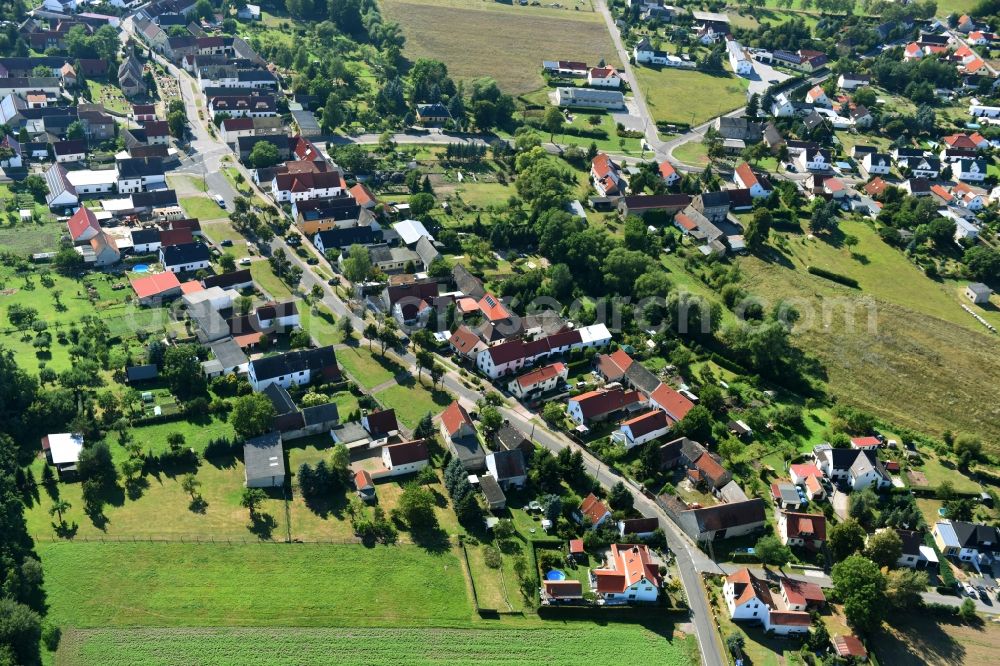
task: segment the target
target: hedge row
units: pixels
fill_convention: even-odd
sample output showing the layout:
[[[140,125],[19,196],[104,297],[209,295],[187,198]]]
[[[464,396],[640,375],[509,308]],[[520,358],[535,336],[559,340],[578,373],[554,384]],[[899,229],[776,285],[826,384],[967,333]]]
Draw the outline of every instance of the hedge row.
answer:
[[[807,270],[809,273],[852,288],[860,288],[857,280],[828,270],[813,266],[808,266]]]

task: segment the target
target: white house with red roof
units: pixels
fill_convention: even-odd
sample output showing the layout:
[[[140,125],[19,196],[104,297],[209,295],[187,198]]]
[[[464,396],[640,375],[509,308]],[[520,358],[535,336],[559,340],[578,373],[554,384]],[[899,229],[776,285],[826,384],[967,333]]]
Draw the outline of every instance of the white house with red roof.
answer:
[[[777,511],[778,535],[783,545],[802,546],[814,550],[821,549],[826,540],[826,529],[825,516],[821,514],[811,514],[788,511]]]
[[[661,177],[666,185],[670,186],[679,181],[681,177],[672,164],[668,161],[665,160],[660,163],[658,169]]]
[[[132,280],[131,285],[140,303],[144,305],[152,304],[155,300],[179,296],[182,292],[182,287],[175,273],[167,271],[167,272],[150,275]]]
[[[67,220],[67,227],[70,237],[75,245],[89,242],[102,231],[100,224],[95,215],[89,208],[82,206]]]
[[[457,439],[465,437],[475,437],[476,431],[474,424],[466,409],[460,405],[458,401],[453,401],[442,413],[440,417],[442,434],[450,442]]]
[[[598,372],[606,381],[611,382],[620,381],[634,361],[624,350],[619,349],[609,354],[600,354],[595,359],[595,364]]]
[[[611,519],[611,513],[607,506],[594,494],[590,493],[581,503],[575,513],[576,518],[579,523],[595,528],[602,524],[606,520]]]
[[[831,198],[834,199],[839,199],[847,196],[847,188],[843,181],[834,177],[829,177],[824,180],[823,185],[823,192]]]
[[[797,485],[802,485],[805,487],[807,496],[810,500],[825,498],[825,491],[822,484],[823,473],[815,464],[807,463],[805,464],[796,464],[790,465],[789,470],[790,477],[793,483]]]
[[[555,389],[561,381],[565,381],[568,375],[568,369],[563,362],[559,362],[538,368],[522,375],[509,383],[508,390],[519,399],[523,400]]]
[[[664,383],[660,383],[649,395],[649,402],[654,406],[662,410],[674,421],[681,421],[694,406],[694,403],[685,396]]]
[[[659,572],[659,566],[653,559],[647,546],[634,544],[630,545],[612,544],[609,555],[604,567],[591,570],[591,580],[592,588],[598,599],[598,604],[615,605],[634,603],[648,603],[657,601],[663,580]]]
[[[614,413],[624,411],[634,411],[644,406],[647,402],[638,391],[627,391],[619,387],[608,389],[600,389],[581,394],[573,397],[568,401],[567,412],[571,419],[579,425],[605,420]]]
[[[271,193],[277,203],[294,202],[312,199],[324,199],[340,196],[347,186],[341,173],[335,170],[321,171],[308,170],[304,171],[290,166],[288,172],[276,174],[271,183]],[[287,166],[295,163],[286,163]]]
[[[371,209],[377,205],[377,198],[364,184],[359,182],[349,189],[349,193],[362,208]]]
[[[830,99],[820,85],[816,85],[808,91],[805,97],[805,102],[819,106],[830,108],[832,105]]]
[[[618,196],[624,194],[627,187],[627,183],[621,174],[620,166],[604,153],[600,153],[593,158],[590,173],[595,189],[603,196]]]
[[[917,42],[911,42],[905,47],[903,57],[904,60],[918,60],[924,56],[924,50]]]
[[[972,150],[988,149],[990,145],[988,140],[979,133],[975,132],[971,134],[957,133],[943,137],[942,140],[948,147],[953,148]]]
[[[766,176],[756,174],[747,162],[743,162],[735,169],[733,177],[735,183],[740,187],[749,191],[752,198],[765,198],[771,195],[773,188]]]
[[[782,596],[773,594],[765,581],[756,577],[746,567],[728,576],[723,586],[723,595],[731,618],[735,621],[761,622],[765,631],[773,631],[778,635],[800,634],[808,632],[811,624],[811,615],[803,610],[795,610],[789,607]]]
[[[619,89],[623,80],[614,67],[593,67],[588,70],[587,77],[587,82],[588,86]]]
[[[627,450],[656,439],[668,433],[673,423],[664,411],[655,409],[623,422],[620,426],[611,436],[612,441],[622,442]]]
[[[976,30],[969,33],[968,37],[966,39],[967,43],[974,45],[989,45],[993,40],[994,36],[990,33],[979,30]]]
[[[851,438],[850,443],[852,449],[865,450],[873,450],[878,448],[881,443],[877,437],[871,436],[867,436],[865,437],[861,437]]]

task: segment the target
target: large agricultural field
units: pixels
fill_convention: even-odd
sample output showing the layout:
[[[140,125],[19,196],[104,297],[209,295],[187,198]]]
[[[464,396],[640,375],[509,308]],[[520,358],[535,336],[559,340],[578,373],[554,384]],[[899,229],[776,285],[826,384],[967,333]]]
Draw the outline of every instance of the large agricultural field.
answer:
[[[795,331],[799,346],[820,359],[829,374],[830,389],[843,402],[863,407],[882,418],[905,427],[938,435],[945,431],[978,433],[994,451],[1000,436],[1000,384],[989,380],[1000,375],[997,340],[960,307],[958,283],[935,282],[926,277],[899,252],[883,243],[866,223],[844,220],[839,228],[859,239],[852,258],[848,250],[801,234],[790,234],[782,255],[767,262],[748,257],[740,262],[746,289],[772,303],[780,299],[790,300],[803,315]],[[862,290],[849,289],[805,272],[808,265],[823,267],[857,279]],[[980,311],[983,316],[997,324],[1000,318],[995,311]],[[822,317],[824,307],[831,315],[827,324]],[[875,329],[869,330],[869,315],[874,316]],[[855,316],[844,315],[849,306],[855,309]]]
[[[605,23],[588,2],[579,2],[564,9],[526,7],[483,0],[382,0],[381,4],[387,19],[397,22],[402,26],[406,41],[404,52],[410,59],[429,57],[444,61],[453,77],[468,80],[486,76],[495,78],[505,92],[516,95],[538,90],[544,83],[540,72],[542,60],[581,60],[595,65],[602,57],[609,64],[620,64]]]

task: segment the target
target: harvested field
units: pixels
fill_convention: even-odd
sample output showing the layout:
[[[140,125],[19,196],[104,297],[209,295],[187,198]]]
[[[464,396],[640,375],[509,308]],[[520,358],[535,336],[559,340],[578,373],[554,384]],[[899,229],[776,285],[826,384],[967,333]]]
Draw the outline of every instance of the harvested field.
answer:
[[[586,3],[579,11],[523,7],[471,0],[435,0],[431,2],[415,2],[411,0],[383,0],[382,7],[387,19],[400,23],[406,38],[404,53],[408,58],[433,57],[446,63],[452,76],[467,80],[488,76],[494,78],[505,92],[517,95],[537,90],[545,84],[540,72],[542,60],[582,60],[594,65],[603,57],[609,64],[619,65],[612,42],[602,18]]]

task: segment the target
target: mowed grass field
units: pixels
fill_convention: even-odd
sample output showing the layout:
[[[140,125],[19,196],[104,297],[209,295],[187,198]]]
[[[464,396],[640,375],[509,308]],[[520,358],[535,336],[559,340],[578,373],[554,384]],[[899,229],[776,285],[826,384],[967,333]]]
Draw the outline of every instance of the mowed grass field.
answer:
[[[694,126],[740,107],[746,104],[746,81],[735,77],[729,72],[715,74],[694,70],[683,70],[672,68],[655,69],[637,65],[634,70],[652,116],[657,121],[675,123],[688,123]]]
[[[467,626],[472,613],[460,562],[450,550],[436,555],[413,545],[367,548],[357,545],[268,544],[263,545],[80,543],[40,543],[37,548],[46,571],[45,587],[51,620],[61,626],[81,628],[105,627],[320,626]]]
[[[698,663],[694,637],[665,637],[641,626],[621,624],[597,627],[589,623],[560,624],[556,627],[528,629],[414,629],[329,628],[325,629],[120,629],[73,631],[64,634],[57,663],[68,666],[87,664],[114,666],[120,664],[201,664],[206,666],[341,665],[415,664],[481,664],[532,665],[541,663],[572,666],[583,663],[610,663],[619,659],[670,666]]]
[[[469,80],[486,76],[496,79],[504,92],[517,95],[537,90],[545,84],[540,72],[543,60],[579,60],[595,66],[602,57],[609,64],[620,66],[613,44],[602,17],[587,3],[582,2],[562,10],[537,7],[526,7],[483,0],[382,0],[381,5],[387,19],[400,23],[406,38],[404,54],[412,60],[423,57],[435,58],[446,63],[453,78]]]
[[[752,257],[741,260],[745,288],[772,303],[780,299],[789,300],[803,315],[796,327],[797,344],[808,353],[817,356],[828,371],[831,391],[843,402],[859,406],[892,423],[938,436],[944,431],[977,433],[994,453],[1000,449],[1000,385],[994,379],[1000,375],[1000,343],[960,308],[960,293],[952,284],[933,282],[908,262],[901,253],[881,242],[872,229],[862,222],[844,221],[840,230],[859,239],[854,258],[844,249],[797,234],[788,234],[785,255],[768,263]],[[857,278],[862,290],[850,289],[807,273],[806,265],[815,265]],[[983,316],[995,320],[996,312],[982,312]]]
[[[238,665],[251,664],[329,664],[332,658],[337,664],[430,663],[571,664],[625,657],[671,666],[699,663],[695,638],[676,631],[671,615],[652,613],[615,620],[544,620],[534,615],[487,622],[474,615],[462,566],[452,550],[437,555],[414,546],[375,547],[324,545],[279,545],[237,546],[182,544],[43,543],[37,547],[45,568],[50,620],[61,627],[64,635],[53,661],[59,665],[175,664]]]

